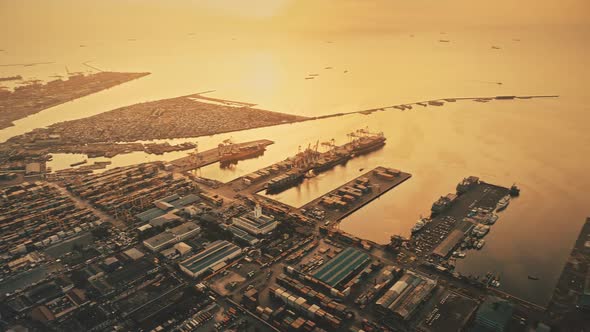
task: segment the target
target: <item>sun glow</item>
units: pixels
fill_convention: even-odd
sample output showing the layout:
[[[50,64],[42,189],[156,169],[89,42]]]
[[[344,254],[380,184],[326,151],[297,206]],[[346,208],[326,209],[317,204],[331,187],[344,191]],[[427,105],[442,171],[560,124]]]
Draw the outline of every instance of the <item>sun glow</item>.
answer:
[[[251,0],[247,1],[241,0],[207,0],[203,3],[209,7],[224,13],[247,18],[267,18],[272,17],[280,13],[292,0]]]

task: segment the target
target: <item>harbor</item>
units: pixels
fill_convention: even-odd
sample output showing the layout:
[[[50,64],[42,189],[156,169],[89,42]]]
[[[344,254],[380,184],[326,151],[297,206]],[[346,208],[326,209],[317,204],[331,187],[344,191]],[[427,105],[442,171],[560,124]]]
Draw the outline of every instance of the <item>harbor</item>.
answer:
[[[56,9],[48,22],[46,7],[15,4],[6,21],[13,27],[34,21],[49,29],[25,29],[3,41],[1,91],[63,77],[63,69],[100,71],[104,68],[124,68],[129,72],[152,72],[148,77],[56,105],[13,121],[0,135],[0,207],[3,253],[0,257],[0,330],[111,331],[294,331],[303,332],[474,331],[490,324],[502,331],[552,331],[588,329],[585,300],[587,282],[587,212],[587,140],[585,30],[578,28],[583,10],[555,11],[534,16],[493,4],[465,18],[443,4],[414,18],[413,11],[382,3],[384,11],[412,18],[409,23],[373,15],[376,6],[360,3],[328,11],[329,5],[249,6],[225,14],[223,6],[190,11],[180,6],[124,4],[113,10],[104,6],[92,7],[94,15],[67,17],[70,12],[86,13],[89,7],[72,2]],[[482,17],[502,17],[496,25],[473,30],[461,27]],[[115,16],[127,17],[118,24],[102,24]],[[370,148],[364,153],[362,147],[362,136]],[[269,140],[273,145],[247,144]],[[435,23],[448,23],[445,32]],[[370,133],[358,132],[369,125]]]
[[[382,245],[342,231],[339,223],[408,180],[412,175],[394,168],[378,166],[360,174],[301,207],[290,206],[274,199],[268,192],[272,185],[297,188],[299,182],[278,180],[289,174],[301,174],[300,180],[312,183],[317,176],[338,166],[349,167],[360,156],[367,158],[385,146],[385,135],[360,128],[349,134],[350,142],[337,146],[334,139],[324,143],[321,152],[319,140],[294,156],[227,183],[201,177],[198,170],[206,165],[254,158],[274,141],[261,140],[238,143],[223,141],[216,147],[173,162],[155,162],[111,169],[99,174],[59,172],[48,186],[88,211],[89,215],[106,221],[72,231],[71,238],[52,222],[40,220],[39,227],[50,227],[50,240],[37,244],[46,254],[21,256],[29,248],[21,244],[13,254],[9,277],[62,261],[90,276],[99,268],[99,276],[88,278],[88,284],[119,309],[117,314],[147,328],[171,325],[212,327],[210,301],[194,300],[186,290],[198,280],[197,289],[217,303],[226,320],[215,320],[214,329],[221,329],[237,317],[248,315],[255,326],[266,326],[278,330],[350,329],[359,327],[381,331],[447,328],[455,330],[466,326],[490,303],[499,301],[532,322],[539,320],[545,309],[497,290],[501,278],[491,273],[482,279],[454,272],[454,262],[483,247],[484,238],[512,205],[511,201],[520,195],[520,188],[494,185],[473,176],[466,177],[455,186],[454,192],[441,196],[431,205],[429,214],[415,224],[410,238],[393,237],[390,244]],[[40,287],[55,287],[54,275],[38,278],[35,286],[9,294],[8,305],[19,310],[41,310],[33,304]],[[190,306],[198,320],[178,317],[180,323],[167,323],[164,312],[184,306],[182,298],[193,299]],[[105,232],[119,234],[116,242],[107,246],[100,239]],[[56,314],[62,314],[50,298],[37,300]],[[53,247],[68,244],[75,252],[74,256]],[[5,193],[24,195],[21,187],[8,187]],[[84,160],[71,165],[81,169],[95,166]],[[435,317],[436,312],[457,312],[457,317]],[[48,323],[54,325],[73,324],[71,318]],[[520,318],[513,318],[506,323],[513,327],[521,323]],[[99,251],[90,249],[93,243],[99,243]],[[24,240],[8,236],[10,243]],[[62,218],[78,216],[65,213]]]
[[[453,269],[453,261],[465,257],[465,251],[472,249],[482,249],[485,244],[484,236],[492,229],[494,224],[501,218],[497,213],[506,209],[510,201],[511,196],[516,197],[520,192],[517,187],[507,188],[482,182],[478,177],[470,176],[458,183],[455,192],[442,196],[433,203],[429,216],[419,218],[412,230],[412,234],[409,245],[419,257],[426,257],[431,264]]]

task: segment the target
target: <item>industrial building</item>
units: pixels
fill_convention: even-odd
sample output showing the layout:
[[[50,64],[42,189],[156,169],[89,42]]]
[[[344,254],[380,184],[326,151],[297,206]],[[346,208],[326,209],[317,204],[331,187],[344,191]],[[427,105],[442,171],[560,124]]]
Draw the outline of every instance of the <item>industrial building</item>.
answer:
[[[355,272],[365,267],[370,261],[369,255],[363,252],[348,246],[345,250],[329,261],[314,273],[313,277],[333,287],[335,287],[349,277]]]
[[[170,248],[163,250],[160,252],[162,256],[172,259],[185,256],[189,253],[191,252],[192,248],[187,244],[183,242],[179,242]]]
[[[206,248],[189,258],[179,263],[181,270],[191,277],[195,278],[205,273],[210,271],[214,272],[226,265],[226,262],[240,255],[242,251],[239,247],[227,241],[219,240],[210,244]]]
[[[233,225],[221,225],[222,228],[231,232],[236,239],[246,244],[251,246],[257,244],[260,240],[247,232]]]
[[[416,311],[417,308],[429,298],[437,284],[436,281],[427,277],[412,271],[407,271],[382,297],[377,300],[376,305],[383,313],[392,313],[405,322],[410,319]]]
[[[187,222],[171,229],[165,231],[157,235],[143,241],[143,244],[149,249],[153,251],[159,251],[172,244],[176,243],[193,236],[199,233],[200,229],[198,225],[193,222]]]
[[[457,224],[447,237],[434,249],[432,253],[442,258],[448,257],[452,250],[458,246],[465,237],[471,230],[473,228],[473,224],[469,221],[461,220]]]
[[[514,310],[514,305],[508,301],[494,296],[488,296],[484,302],[481,305],[476,314],[474,331],[478,331],[484,329],[488,331],[502,332],[507,330],[508,325],[512,317]]]
[[[259,236],[267,234],[276,228],[278,224],[272,216],[268,216],[263,214],[260,206],[256,206],[255,210],[242,216],[238,217],[232,219],[233,225],[244,230],[253,235]]]
[[[136,215],[139,220],[146,222],[153,226],[161,226],[169,222],[182,219],[178,214],[183,209],[196,202],[200,201],[200,199],[197,195],[191,194],[182,197],[176,194],[174,194],[155,201],[153,203],[155,207]]]

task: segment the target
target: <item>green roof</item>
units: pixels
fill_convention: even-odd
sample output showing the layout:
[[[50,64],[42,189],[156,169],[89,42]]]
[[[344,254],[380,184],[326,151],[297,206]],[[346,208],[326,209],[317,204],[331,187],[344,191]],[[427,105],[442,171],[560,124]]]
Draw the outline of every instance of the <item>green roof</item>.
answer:
[[[369,255],[353,248],[348,247],[335,257],[329,261],[323,266],[316,271],[313,275],[315,278],[320,280],[333,287],[337,285],[349,276],[352,272],[365,265],[370,260]]]

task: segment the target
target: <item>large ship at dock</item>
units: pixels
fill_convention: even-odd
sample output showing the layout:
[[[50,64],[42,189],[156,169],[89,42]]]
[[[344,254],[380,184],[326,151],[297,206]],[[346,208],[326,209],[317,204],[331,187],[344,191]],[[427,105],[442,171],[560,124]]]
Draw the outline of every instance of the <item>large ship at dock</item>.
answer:
[[[256,144],[244,146],[238,146],[232,143],[228,140],[226,140],[218,146],[220,156],[219,157],[220,163],[227,164],[235,162],[246,159],[257,157],[263,154],[266,150],[266,146],[262,144]]]
[[[340,164],[344,164],[350,159],[350,155],[340,154],[335,154],[327,156],[323,156],[318,159],[315,166],[311,170],[316,174],[326,171]]]
[[[304,178],[305,172],[298,170],[293,170],[286,173],[273,178],[267,182],[266,187],[267,193],[278,193],[300,183]]]
[[[385,145],[386,138],[384,137],[383,133],[376,133],[374,134],[365,129],[362,129],[348,135],[354,138],[350,143],[346,144],[345,146],[350,152],[351,157],[358,156],[374,151],[380,148]]]
[[[305,150],[301,151],[301,146],[299,152],[292,158],[288,159],[291,166],[291,170],[284,174],[276,176],[266,183],[266,187],[267,193],[278,193],[300,183],[309,174],[315,175],[333,168],[337,165],[343,164],[352,158],[381,148],[385,143],[385,138],[383,133],[371,133],[366,129],[359,129],[348,135],[351,141],[341,146],[336,146],[333,139],[328,142],[321,143],[322,146],[326,146],[328,150],[324,152],[318,152],[320,145],[319,141],[314,145],[309,145]]]

